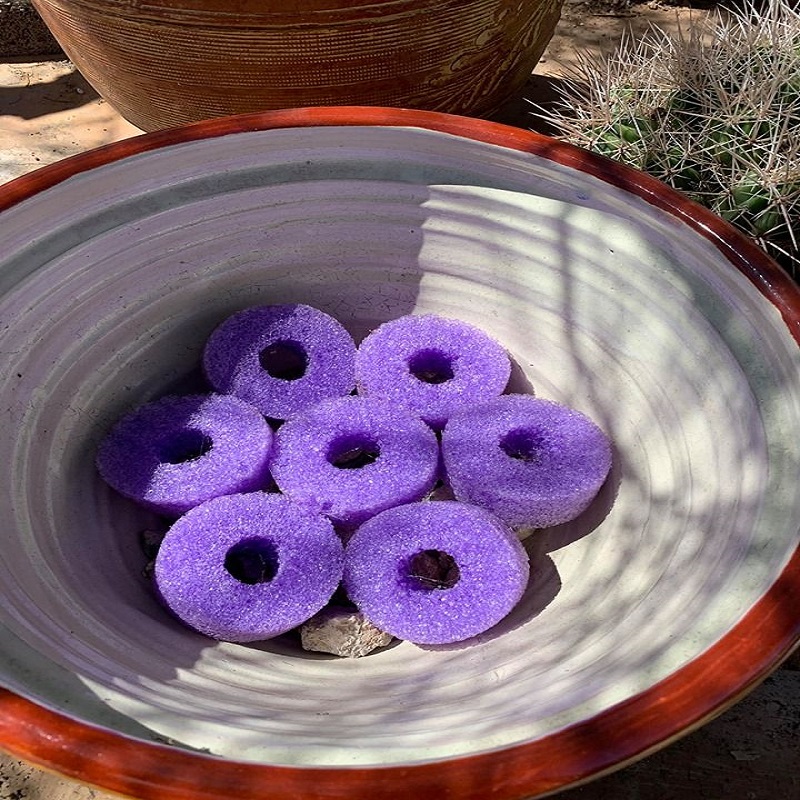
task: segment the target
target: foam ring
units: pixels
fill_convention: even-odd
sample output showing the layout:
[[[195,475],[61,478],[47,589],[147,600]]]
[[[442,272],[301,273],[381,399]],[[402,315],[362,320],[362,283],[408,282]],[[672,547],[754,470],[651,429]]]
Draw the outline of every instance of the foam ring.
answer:
[[[454,412],[499,395],[508,383],[511,367],[509,358],[504,348],[481,330],[467,323],[434,315],[407,315],[385,323],[374,330],[360,344],[356,358],[356,378],[359,394],[388,400],[420,416],[433,427],[440,430]]]
[[[420,644],[441,644],[465,640],[486,631],[506,616],[520,599],[527,586],[530,569],[527,554],[514,533],[496,517],[483,509],[456,501],[434,502],[403,505],[385,511],[361,525],[346,546],[343,584],[350,599],[375,626],[399,638]]]
[[[350,396],[324,402],[291,418],[277,431],[271,469],[276,484],[286,495],[346,526],[357,525],[389,507],[419,500],[431,490],[439,474],[439,446],[434,432],[420,419],[398,409],[388,402],[355,396]]]
[[[220,495],[251,491],[265,486],[269,480],[268,462],[272,451],[273,433],[263,416],[252,406],[232,396],[210,395],[170,396],[141,406],[119,420],[100,444],[96,459],[97,468],[102,478],[119,493],[145,507],[167,516],[178,516],[205,501]]]
[[[349,394],[355,386],[355,343],[344,327],[331,316],[315,308],[300,304],[285,304],[249,308],[230,316],[213,331],[204,348],[203,366],[206,377],[216,391],[238,396],[257,407],[266,417],[283,420],[304,408],[330,398]]]
[[[610,442],[601,429],[585,415],[567,406],[526,395],[503,395],[480,406],[460,412],[452,417],[442,433],[442,456],[449,484],[457,500],[478,504],[496,514],[512,527],[543,528],[563,523],[575,518],[586,509],[604,482],[611,467],[612,455]]]
[[[181,621],[196,631],[217,639],[234,642],[258,641],[279,635],[303,623],[324,607],[340,583],[343,569],[343,547],[329,520],[304,510],[280,495],[257,492],[216,498],[193,509],[174,523],[163,540],[155,561],[154,576],[158,593],[165,604]]]

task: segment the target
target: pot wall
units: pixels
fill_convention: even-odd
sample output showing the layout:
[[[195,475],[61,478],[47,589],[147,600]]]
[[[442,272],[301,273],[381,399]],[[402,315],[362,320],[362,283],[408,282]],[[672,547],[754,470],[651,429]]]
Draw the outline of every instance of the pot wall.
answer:
[[[554,32],[563,0],[392,0],[365,2],[354,0],[289,0],[266,3],[256,0],[32,0],[63,49],[97,91],[135,125],[147,131],[236,113],[318,105],[378,105],[426,109],[484,117],[499,109],[525,83]]]

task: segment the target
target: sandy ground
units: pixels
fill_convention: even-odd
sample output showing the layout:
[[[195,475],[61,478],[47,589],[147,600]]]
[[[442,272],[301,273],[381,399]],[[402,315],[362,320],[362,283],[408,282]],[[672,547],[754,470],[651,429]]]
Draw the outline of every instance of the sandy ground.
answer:
[[[559,795],[564,800],[708,800],[796,800],[800,795],[800,751],[797,746],[800,725],[800,672],[782,668],[744,700],[709,725],[643,761],[613,775]],[[40,60],[0,63],[0,183],[76,153],[140,133],[100,98],[68,61],[44,57]],[[625,7],[568,0],[558,29],[526,90],[502,115],[502,121],[538,130],[541,126],[532,114],[532,102],[548,102],[560,75],[580,51],[595,53],[607,52],[616,46],[625,28],[641,33],[654,23],[671,32],[700,18],[706,12],[651,3]],[[0,758],[0,800],[105,800],[112,795],[39,770],[12,757]]]

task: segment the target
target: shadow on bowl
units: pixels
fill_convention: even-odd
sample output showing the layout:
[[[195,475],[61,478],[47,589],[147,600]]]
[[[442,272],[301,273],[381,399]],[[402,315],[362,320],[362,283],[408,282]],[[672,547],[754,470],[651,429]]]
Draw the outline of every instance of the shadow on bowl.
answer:
[[[403,791],[464,799],[490,795],[509,800],[550,792],[638,757],[707,719],[763,677],[798,640],[798,455],[786,446],[800,429],[798,291],[770,261],[721,221],[649,178],[534,134],[442,115],[374,109],[315,109],[217,121],[130,141],[56,165],[4,187],[1,199],[4,245],[0,262],[0,349],[8,359],[0,384],[6,423],[0,431],[0,507],[8,529],[0,560],[0,673],[4,686],[0,740],[9,750],[45,766],[133,796],[175,799],[237,797],[390,798]],[[212,642],[171,621],[148,589],[138,537],[158,520],[115,496],[93,470],[96,445],[120,414],[186,381],[210,332],[225,316],[249,304],[307,302],[346,322],[356,336],[399,314],[434,312],[470,321],[504,344],[517,364],[517,380],[592,417],[615,442],[613,477],[581,520],[530,540],[538,579],[509,622],[473,647],[432,650],[404,643],[359,660],[299,658],[279,641],[262,648]]]

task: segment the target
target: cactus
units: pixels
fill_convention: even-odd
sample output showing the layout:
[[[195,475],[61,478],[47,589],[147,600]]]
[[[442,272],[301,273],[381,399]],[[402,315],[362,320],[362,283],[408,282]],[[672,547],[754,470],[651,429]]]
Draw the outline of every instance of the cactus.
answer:
[[[800,13],[793,8],[793,0],[756,1],[734,10],[721,9],[704,21],[673,37],[655,27],[638,40],[627,34],[613,54],[602,58],[580,53],[577,64],[566,77],[559,100],[552,108],[537,111],[559,137],[647,172],[698,201],[747,233],[797,279],[800,274]]]

